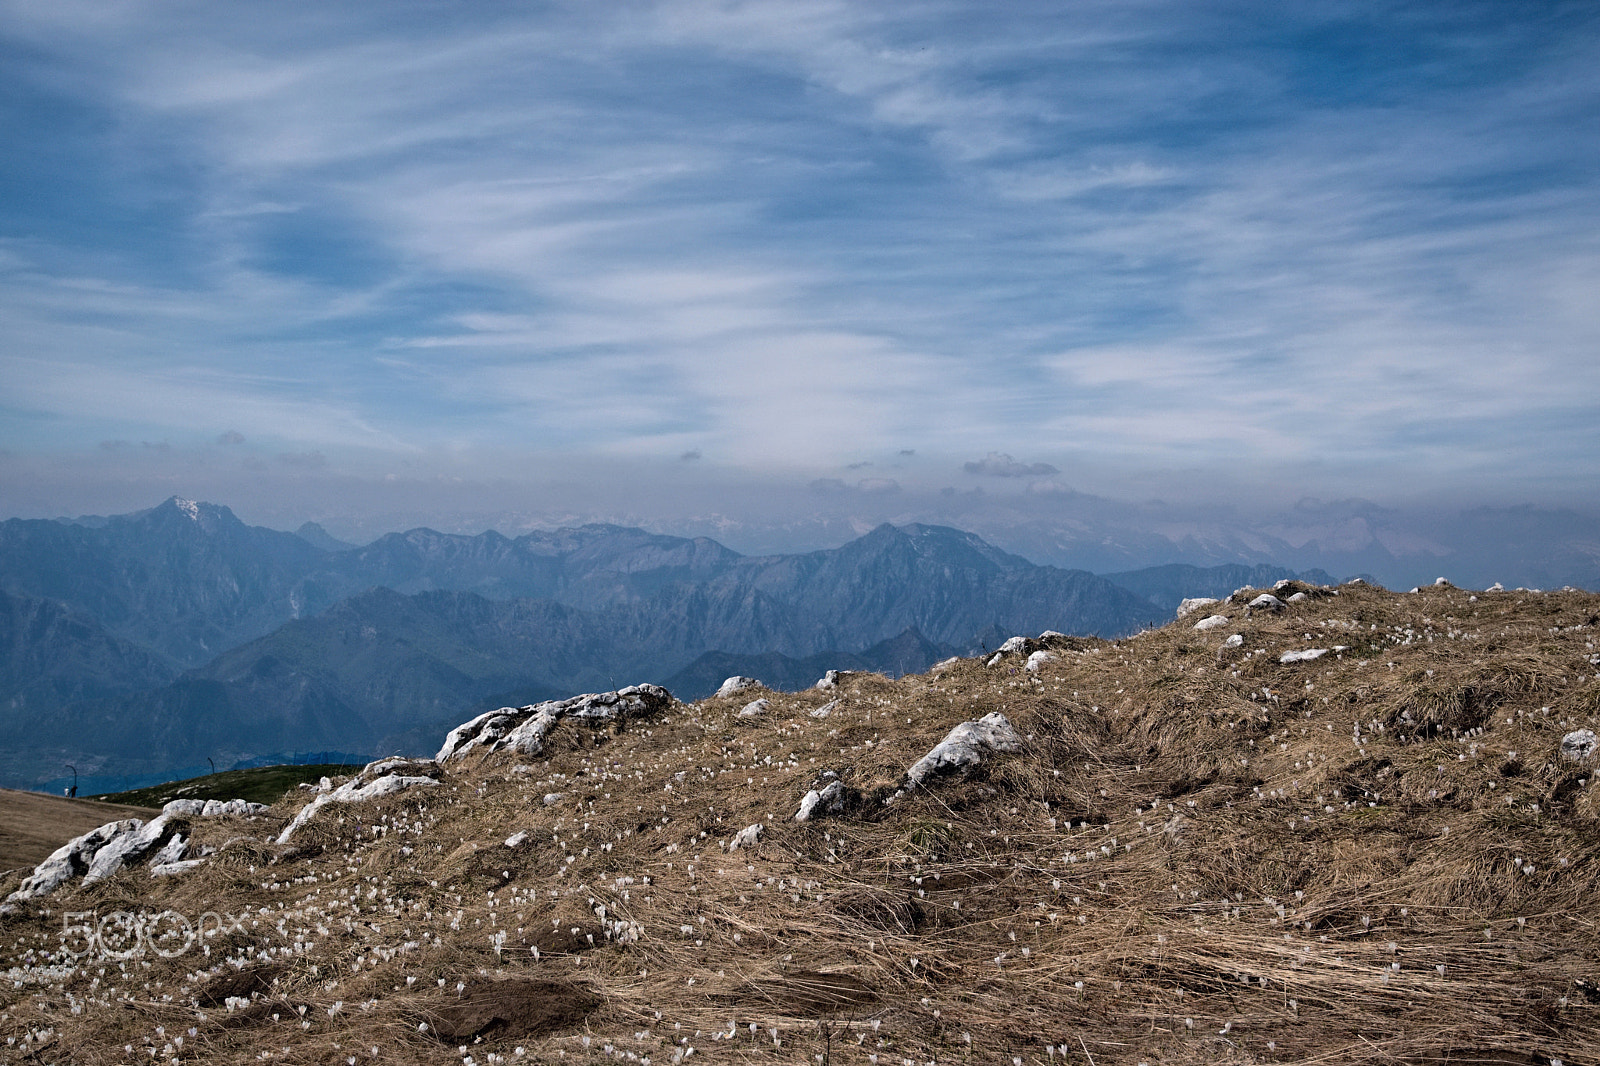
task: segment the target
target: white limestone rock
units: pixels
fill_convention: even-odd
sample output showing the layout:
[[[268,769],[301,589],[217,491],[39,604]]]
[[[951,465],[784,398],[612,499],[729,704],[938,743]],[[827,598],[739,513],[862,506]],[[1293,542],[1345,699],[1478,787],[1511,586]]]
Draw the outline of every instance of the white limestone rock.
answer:
[[[187,839],[179,832],[171,837],[169,841],[152,856],[149,861],[152,868],[162,865],[174,863],[182,860],[187,849]]]
[[[1290,586],[1292,583],[1291,579],[1281,579],[1275,582],[1274,587],[1275,590],[1281,590]]]
[[[237,799],[226,801],[214,800],[178,799],[167,802],[163,808],[163,813],[187,816],[214,817],[235,815],[242,816],[256,816],[268,811],[268,805]]]
[[[118,835],[97,849],[82,880],[85,885],[95,883],[119,871],[125,866],[140,862],[165,844],[170,836],[169,827],[176,833],[176,827],[172,825],[174,815],[163,813],[136,829]]]
[[[807,712],[811,718],[822,719],[829,717],[833,711],[837,709],[840,703],[840,699],[835,699]]]
[[[1329,648],[1313,648],[1284,652],[1280,657],[1280,662],[1285,664],[1298,662],[1313,661],[1329,653]]]
[[[1596,733],[1588,728],[1567,733],[1561,741],[1560,750],[1562,758],[1575,762],[1582,762],[1591,758],[1595,753],[1598,745]]]
[[[1287,602],[1292,604],[1297,603],[1307,602],[1310,598],[1308,594],[1303,592],[1296,592],[1287,598]]]
[[[1044,650],[1038,650],[1029,655],[1025,667],[1028,672],[1035,673],[1046,663],[1057,658],[1054,653]]]
[[[15,913],[23,902],[53,893],[68,881],[86,874],[96,853],[117,838],[139,831],[145,825],[141,819],[124,819],[103,825],[64,844],[44,860],[0,906],[0,915]]]
[[[1231,635],[1223,642],[1222,647],[1227,648],[1234,648],[1241,647],[1244,639],[1242,634],[1235,633]]]
[[[835,688],[838,684],[842,676],[840,671],[836,670],[828,670],[823,677],[813,687],[819,690],[829,690]]]
[[[152,865],[150,869],[151,878],[174,876],[189,872],[205,864],[203,858],[192,859]]]
[[[1249,602],[1248,607],[1257,610],[1280,611],[1286,608],[1284,602],[1277,597],[1269,593],[1264,593]]]
[[[961,656],[953,656],[934,664],[930,669],[930,672],[942,671],[950,668],[961,662]]]
[[[750,688],[761,687],[762,683],[754,678],[738,675],[726,678],[715,694],[716,697],[727,697]]]
[[[348,782],[331,791],[318,794],[300,811],[276,839],[277,844],[286,844],[295,832],[310,822],[322,808],[334,803],[346,804],[361,803],[410,789],[439,787],[441,783],[436,776],[440,769],[435,761],[396,757],[377,761],[370,764]]]
[[[997,652],[987,661],[986,666],[993,667],[999,664],[1004,659],[1004,653],[1000,652]]]
[[[503,842],[503,846],[510,848],[516,848],[526,841],[529,835],[528,831],[524,830],[516,833],[509,837]]]
[[[1203,618],[1194,624],[1192,628],[1197,631],[1203,631],[1221,627],[1228,624],[1230,620],[1226,615],[1214,614]]]
[[[166,865],[181,859],[188,842],[181,832],[182,823],[177,821],[185,812],[164,812],[148,822],[137,819],[126,819],[108,823],[70,841],[48,856],[0,906],[0,914],[13,914],[21,903],[50,894],[71,880],[81,877],[86,885],[101,881],[128,866],[148,862],[154,865]]]
[[[1503,584],[1499,582],[1495,582],[1484,591],[1489,592],[1501,592],[1505,591]]]
[[[764,825],[757,823],[746,827],[733,836],[729,844],[729,851],[752,847],[758,844],[764,832]]]
[[[1003,655],[1025,650],[1029,638],[1018,635],[1007,639],[999,648],[997,653]]]
[[[994,753],[1019,751],[1023,745],[1023,739],[1003,714],[992,712],[980,719],[959,724],[948,733],[945,738],[912,766],[907,772],[905,782],[897,796],[924,785],[933,778],[968,773]]]
[[[1038,639],[1042,641],[1054,638],[1067,638],[1067,634],[1052,630],[1045,630],[1040,635]]]
[[[560,803],[565,797],[565,793],[554,792],[544,794],[542,798],[542,803],[546,806],[553,806]]]
[[[809,790],[803,798],[793,821],[804,823],[811,820],[819,813],[838,813],[844,809],[844,788],[841,782],[835,779],[822,789]]]
[[[747,705],[738,712],[737,716],[743,718],[752,718],[764,715],[770,709],[770,701],[765,698],[758,698]]]
[[[634,718],[664,710],[671,702],[671,695],[659,686],[644,684],[605,693],[589,694],[517,708],[506,707],[485,713],[451,730],[435,759],[441,763],[475,751],[481,754],[507,750],[526,755],[542,754],[545,737],[563,720],[570,718],[595,723]]]
[[[1176,618],[1182,618],[1198,610],[1220,602],[1216,597],[1194,597],[1183,599],[1177,609]]]
[[[1445,577],[1441,576],[1435,579],[1434,586],[1437,587],[1443,587],[1447,588],[1454,587]]]

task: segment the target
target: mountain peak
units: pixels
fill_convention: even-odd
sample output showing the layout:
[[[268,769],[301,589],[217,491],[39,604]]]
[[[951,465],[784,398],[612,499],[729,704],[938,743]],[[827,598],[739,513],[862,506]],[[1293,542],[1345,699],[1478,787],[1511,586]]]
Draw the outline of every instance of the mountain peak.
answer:
[[[180,523],[192,525],[204,534],[213,534],[225,527],[243,527],[242,523],[228,507],[174,495],[153,509],[127,516],[131,519],[166,524]]]

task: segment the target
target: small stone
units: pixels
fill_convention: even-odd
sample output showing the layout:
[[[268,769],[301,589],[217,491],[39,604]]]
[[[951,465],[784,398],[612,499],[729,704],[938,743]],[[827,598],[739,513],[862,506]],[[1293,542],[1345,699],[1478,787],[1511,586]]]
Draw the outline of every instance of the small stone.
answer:
[[[731,840],[729,846],[729,851],[755,846],[759,841],[764,831],[764,825],[757,823],[740,830]]]
[[[738,712],[737,716],[743,718],[751,718],[760,716],[766,713],[770,706],[770,701],[765,698],[758,698],[745,706]]]
[[[1220,602],[1217,598],[1211,597],[1184,598],[1177,608],[1176,617],[1181,618],[1200,609]]]
[[[1215,614],[1206,617],[1194,624],[1193,629],[1199,631],[1204,631],[1220,627],[1228,624],[1229,619],[1226,615]]]
[[[761,682],[757,679],[740,675],[736,675],[728,678],[721,684],[716,692],[714,697],[727,697],[750,688],[761,687]]]
[[[842,810],[844,805],[844,786],[839,780],[835,779],[822,789],[808,791],[802,800],[798,811],[794,818],[796,822],[808,822],[814,817],[820,808],[823,813],[836,813]]]
[[[1582,729],[1566,734],[1562,739],[1560,749],[1562,757],[1570,761],[1579,762],[1586,761],[1594,755],[1597,747],[1597,737],[1594,731],[1587,729]]]
[[[834,710],[838,708],[840,701],[836,699],[808,712],[809,716],[814,718],[821,719],[829,717]]]
[[[980,719],[962,723],[951,730],[946,737],[908,770],[902,792],[921,786],[932,777],[965,774],[996,752],[1015,752],[1023,746],[1023,740],[1003,714],[994,711]]]

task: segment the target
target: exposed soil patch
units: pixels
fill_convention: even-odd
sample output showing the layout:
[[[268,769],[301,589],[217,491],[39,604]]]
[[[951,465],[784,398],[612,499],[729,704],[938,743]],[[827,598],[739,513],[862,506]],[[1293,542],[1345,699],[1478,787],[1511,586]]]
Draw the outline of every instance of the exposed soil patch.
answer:
[[[495,980],[475,978],[467,980],[465,990],[425,1015],[431,1030],[439,1038],[451,1043],[462,1042],[486,1035],[510,1039],[534,1037],[574,1028],[604,1001],[586,986],[563,982],[516,978]]]
[[[274,981],[282,971],[278,967],[266,966],[256,966],[241,971],[224,973],[210,980],[197,991],[196,1000],[199,1005],[209,1007],[222,1005],[230,998],[250,998],[253,993],[267,993],[271,991]]]

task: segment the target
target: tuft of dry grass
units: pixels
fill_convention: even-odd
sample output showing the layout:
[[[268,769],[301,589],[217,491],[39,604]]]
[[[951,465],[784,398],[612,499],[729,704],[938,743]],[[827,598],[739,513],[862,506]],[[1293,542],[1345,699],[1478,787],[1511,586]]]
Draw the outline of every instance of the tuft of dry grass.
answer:
[[[1047,639],[1056,656],[1033,675],[1016,654],[991,667],[975,659],[900,681],[849,673],[835,692],[740,692],[606,730],[565,722],[540,758],[477,757],[448,765],[442,787],[324,811],[285,847],[269,842],[305,800],[292,792],[263,819],[195,820],[196,841],[219,849],[199,871],[158,881],[137,870],[51,898],[0,926],[0,1057],[27,1062],[559,1062],[1086,1063],[1231,1062],[1600,1063],[1600,846],[1592,766],[1561,761],[1560,737],[1600,717],[1599,596],[1428,588],[1406,596],[1349,584],[1272,614],[1245,611],[1253,589],[1217,607],[1229,626],[1197,633],[1189,619],[1121,641]],[[957,723],[1000,710],[1028,740],[1024,751],[886,805],[907,768]],[[172,950],[179,917],[205,927],[184,952],[156,953],[160,923],[143,940],[115,940],[115,914],[164,917]],[[846,811],[802,825],[791,821],[801,796],[831,772],[846,786]],[[87,920],[114,935],[78,958],[63,926]],[[732,835],[760,822],[757,845],[729,851]],[[1281,663],[1283,652],[1327,647],[1318,659]],[[771,702],[760,718],[737,716],[759,694]]]

